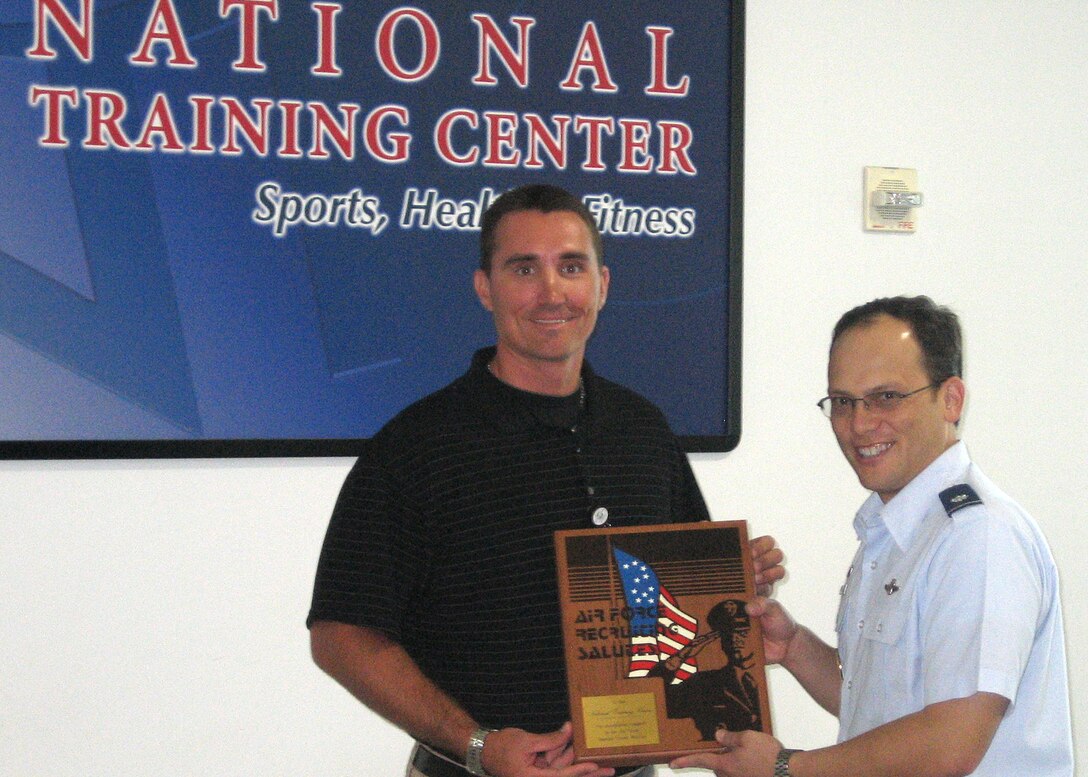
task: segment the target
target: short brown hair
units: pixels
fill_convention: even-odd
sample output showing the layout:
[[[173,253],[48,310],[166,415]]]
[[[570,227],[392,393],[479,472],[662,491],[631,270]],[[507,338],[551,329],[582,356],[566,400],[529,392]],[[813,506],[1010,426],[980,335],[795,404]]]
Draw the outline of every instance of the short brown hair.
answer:
[[[580,198],[560,187],[548,184],[529,184],[507,191],[492,203],[484,214],[481,223],[479,268],[489,275],[491,267],[491,259],[495,246],[495,232],[502,217],[512,212],[525,211],[539,211],[545,213],[560,211],[572,212],[579,216],[589,229],[598,264],[603,265],[603,242],[594,218]]]
[[[900,296],[876,299],[854,308],[843,315],[835,325],[831,343],[831,349],[843,333],[853,328],[870,324],[881,315],[887,315],[909,324],[920,346],[923,356],[923,365],[931,382],[938,385],[950,377],[963,377],[963,361],[962,334],[957,314],[947,307],[936,304],[930,297],[922,295],[913,297]]]

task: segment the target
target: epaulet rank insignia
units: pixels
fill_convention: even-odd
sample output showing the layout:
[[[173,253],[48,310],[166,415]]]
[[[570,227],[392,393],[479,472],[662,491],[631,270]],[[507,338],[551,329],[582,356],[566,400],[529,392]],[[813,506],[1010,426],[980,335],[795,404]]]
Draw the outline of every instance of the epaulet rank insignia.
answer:
[[[953,515],[956,511],[968,507],[982,504],[982,500],[970,485],[964,484],[958,484],[940,492],[939,497],[948,515]]]

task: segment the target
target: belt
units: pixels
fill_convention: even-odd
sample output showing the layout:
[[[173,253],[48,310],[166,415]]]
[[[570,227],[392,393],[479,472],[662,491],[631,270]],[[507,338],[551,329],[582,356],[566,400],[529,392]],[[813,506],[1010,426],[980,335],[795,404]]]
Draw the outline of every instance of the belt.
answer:
[[[428,777],[471,777],[470,773],[461,765],[438,755],[422,745],[416,745],[412,760],[412,766]],[[618,777],[638,771],[641,767],[632,767],[625,769],[618,769],[616,775]]]

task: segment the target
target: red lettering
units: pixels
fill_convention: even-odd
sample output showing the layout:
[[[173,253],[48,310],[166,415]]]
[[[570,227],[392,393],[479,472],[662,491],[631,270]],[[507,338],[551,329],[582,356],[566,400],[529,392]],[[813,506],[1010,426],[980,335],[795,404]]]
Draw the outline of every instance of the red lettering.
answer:
[[[354,146],[355,116],[360,107],[355,104],[342,104],[337,107],[344,116],[344,126],[337,124],[335,117],[323,103],[311,102],[307,104],[314,121],[313,144],[310,154],[312,158],[326,158],[330,156],[323,142],[325,137],[331,139],[343,158],[349,160],[354,158],[355,151]]]
[[[35,46],[25,52],[28,57],[47,59],[57,58],[57,51],[50,46],[47,39],[47,21],[51,20],[80,59],[85,62],[91,61],[93,49],[93,0],[81,0],[81,21],[77,23],[60,0],[34,0],[35,20]]]
[[[618,88],[610,74],[595,24],[591,21],[585,24],[577,48],[566,77],[560,85],[561,89],[569,91],[579,91],[583,88],[580,79],[582,70],[589,69],[593,75],[592,90],[600,92],[617,92]]]
[[[478,128],[478,115],[473,111],[466,109],[454,109],[444,114],[436,124],[434,135],[434,144],[439,155],[444,161],[457,166],[470,166],[477,162],[480,153],[476,146],[472,146],[469,152],[459,155],[454,151],[450,136],[455,122],[464,121],[473,129]]]
[[[232,68],[236,70],[263,72],[267,67],[259,57],[259,45],[258,22],[259,13],[263,11],[273,20],[278,20],[278,0],[220,0],[220,17],[227,18],[233,8],[240,8],[239,14],[241,27],[240,58],[232,63]]]
[[[664,174],[672,174],[679,171],[689,175],[697,174],[697,168],[693,163],[688,152],[693,141],[693,131],[688,124],[663,120],[658,122],[658,129],[661,135],[660,144],[660,156],[657,172]]]
[[[518,121],[517,113],[496,112],[484,112],[484,117],[487,128],[487,153],[482,163],[487,166],[493,166],[516,167],[520,161],[521,155],[515,146]]]
[[[673,29],[665,27],[646,27],[646,33],[651,37],[652,45],[652,67],[651,82],[644,91],[648,95],[679,96],[687,96],[690,80],[689,76],[684,75],[677,84],[671,85],[667,83],[667,63],[668,59],[667,40],[674,33]]]
[[[84,96],[88,99],[87,134],[81,146],[90,149],[104,149],[110,145],[103,135],[107,134],[115,147],[125,150],[132,148],[119,123],[128,109],[122,94],[108,90],[84,90]]]
[[[602,133],[606,132],[610,135],[614,134],[615,128],[615,120],[610,117],[600,117],[576,116],[574,124],[575,133],[584,131],[586,142],[586,154],[581,169],[585,171],[602,171],[606,169],[601,157],[601,149]]]
[[[407,82],[419,81],[429,76],[437,64],[441,48],[439,31],[434,21],[426,13],[414,8],[399,8],[388,14],[379,25],[376,41],[376,49],[380,66],[394,79]],[[404,68],[397,59],[394,48],[394,40],[398,27],[406,21],[414,25],[421,37],[421,51],[418,65],[412,69]]]
[[[157,0],[146,25],[139,52],[129,57],[129,62],[135,65],[148,66],[156,64],[158,60],[151,55],[151,47],[157,42],[163,42],[169,47],[171,54],[166,63],[173,67],[182,67],[189,68],[197,66],[197,62],[190,54],[182,31],[173,0]]]
[[[382,124],[387,117],[395,118],[403,128],[409,125],[409,112],[404,106],[386,105],[374,109],[365,119],[363,135],[367,150],[376,160],[391,163],[400,163],[408,160],[411,137],[408,133],[390,132],[385,136],[392,145],[383,144]]]
[[[534,19],[527,17],[511,17],[510,21],[519,28],[518,51],[506,40],[490,16],[483,14],[474,14],[471,18],[479,28],[480,36],[478,71],[471,81],[478,85],[494,85],[498,82],[496,77],[491,73],[489,52],[493,51],[498,55],[503,65],[521,88],[527,88],[529,83],[529,31],[535,23]]]
[[[291,100],[282,100],[278,103],[283,116],[282,125],[282,142],[277,154],[282,157],[302,157],[302,151],[298,144],[298,116],[303,104],[299,101]]]
[[[651,126],[649,121],[632,119],[620,119],[622,146],[622,159],[616,170],[623,172],[649,172],[652,168],[653,159],[648,155]]]
[[[312,74],[322,76],[338,76],[343,73],[336,63],[336,48],[335,17],[342,10],[342,6],[336,3],[316,2],[311,6],[318,15],[319,19],[318,52],[318,62],[310,69]]]
[[[180,139],[166,96],[162,93],[157,93],[145,120],[139,139],[133,146],[138,149],[151,151],[155,149],[154,137],[158,137],[161,142],[161,150],[165,152],[181,152],[186,149]]]
[[[36,85],[31,87],[29,98],[31,105],[35,105],[44,97],[45,105],[45,131],[38,143],[43,146],[68,147],[69,141],[64,134],[62,102],[67,102],[74,108],[78,103],[78,94],[75,87],[49,87]]]
[[[221,97],[220,102],[225,110],[224,145],[220,148],[221,153],[234,155],[241,154],[242,150],[236,141],[240,129],[249,146],[260,156],[266,156],[268,151],[268,111],[274,101],[264,98],[256,98],[250,101],[257,109],[257,119],[252,119],[246,112],[244,106],[234,97]]]
[[[538,150],[543,150],[551,160],[556,169],[563,170],[567,167],[567,149],[566,134],[572,117],[563,115],[552,115],[552,122],[555,129],[555,134],[549,133],[547,126],[542,118],[536,114],[526,113],[523,118],[527,125],[528,135],[528,153],[524,167],[532,169],[543,167],[543,162],[538,154]]]
[[[215,101],[213,97],[202,95],[191,95],[188,100],[193,107],[193,140],[189,147],[190,151],[194,153],[212,153],[214,149],[210,141],[211,107]]]

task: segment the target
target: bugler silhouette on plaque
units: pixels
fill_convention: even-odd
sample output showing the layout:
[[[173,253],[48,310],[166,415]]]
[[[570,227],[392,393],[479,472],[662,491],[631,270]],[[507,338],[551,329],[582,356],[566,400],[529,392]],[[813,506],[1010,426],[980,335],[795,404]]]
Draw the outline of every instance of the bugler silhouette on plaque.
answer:
[[[770,716],[760,624],[746,614],[745,605],[755,594],[745,521],[732,521],[561,531],[555,534],[567,683],[573,724],[576,760],[612,766],[664,763],[681,754],[719,748],[713,736],[718,729],[770,731]]]

